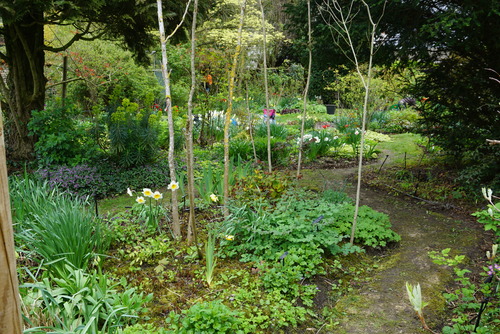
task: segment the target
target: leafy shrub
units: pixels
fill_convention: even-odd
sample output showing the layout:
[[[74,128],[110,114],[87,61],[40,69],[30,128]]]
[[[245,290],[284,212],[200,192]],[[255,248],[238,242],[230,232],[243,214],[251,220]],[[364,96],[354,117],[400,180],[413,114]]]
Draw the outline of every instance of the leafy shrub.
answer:
[[[388,111],[388,116],[387,124],[383,128],[386,132],[395,133],[400,133],[411,132],[417,125],[417,123],[421,117],[418,113],[414,108],[407,108],[398,110],[400,109],[392,110]]]
[[[237,157],[247,161],[252,161],[254,158],[252,143],[248,140],[244,139],[235,139],[230,141],[229,153],[230,157]]]
[[[185,120],[181,117],[174,117],[174,151],[180,151],[184,148],[185,140],[184,132],[185,124]],[[163,149],[168,150],[170,138],[169,137],[169,129],[168,122],[165,116],[160,118],[159,125],[159,129],[158,140],[159,146]],[[174,116],[179,113],[178,107],[173,107]]]
[[[312,301],[317,291],[315,286],[306,284],[303,282],[293,282],[299,287],[290,290],[291,293],[286,295],[280,292],[279,288],[274,288],[270,286],[264,289],[262,279],[268,267],[265,264],[259,265],[258,274],[260,279],[255,279],[255,273],[243,269],[237,270],[233,270],[221,275],[219,283],[224,287],[231,286],[231,290],[227,288],[218,290],[221,292],[220,299],[224,298],[232,308],[240,310],[241,314],[242,328],[245,333],[281,333],[285,327],[295,327],[306,319],[309,312],[308,308]],[[272,279],[271,274],[268,279]]]
[[[322,198],[325,200],[334,204],[349,203],[353,203],[353,201],[345,192],[333,190],[334,189],[326,189],[322,194]]]
[[[292,145],[286,141],[281,140],[276,138],[271,138],[271,158],[273,165],[280,165],[284,166],[289,163],[292,150]],[[262,161],[268,161],[268,147],[267,138],[258,137],[253,139],[254,141],[256,150],[257,158]]]
[[[287,132],[287,128],[285,126],[271,123],[270,126],[270,131],[271,137],[282,139],[286,139],[288,134]],[[267,138],[267,122],[262,122],[264,123],[260,123],[255,126],[254,135],[256,137],[260,137]]]
[[[220,301],[216,300],[208,302],[198,303],[189,308],[188,310],[182,311],[182,316],[171,312],[167,321],[176,334],[195,334],[199,333],[214,334],[238,334],[243,332],[239,313],[230,309]]]
[[[327,155],[331,148],[336,148],[341,147],[342,143],[341,139],[330,131],[326,130],[322,130],[320,131],[313,131],[309,133],[304,135],[303,140],[303,144],[302,148],[305,155],[310,161],[314,161],[319,157]],[[299,143],[300,138],[296,140]]]
[[[170,172],[167,160],[165,160],[130,168],[124,168],[112,163],[103,163],[97,167],[98,172],[101,176],[104,183],[100,185],[106,189],[106,195],[122,194],[128,188],[134,189],[151,188],[157,189],[168,185],[170,181]]]
[[[156,159],[159,147],[157,143],[159,127],[159,121],[161,117],[161,112],[154,113],[156,110],[148,109],[150,110],[139,109],[139,104],[130,102],[128,99],[124,99],[121,105],[114,111],[110,112],[108,123],[111,154],[120,166],[126,167],[130,167],[153,162]]]
[[[98,147],[96,143],[93,139],[89,130],[78,118],[81,112],[72,106],[54,106],[49,104],[45,110],[37,111],[32,111],[32,117],[28,125],[31,134],[37,136],[38,140],[35,146],[35,150],[40,163],[43,165],[58,164],[67,164],[72,165],[90,161],[98,154]]]
[[[137,324],[130,326],[125,327],[123,330],[118,332],[120,334],[166,334],[169,332],[163,328],[159,328],[152,324],[148,323],[149,324]]]
[[[262,200],[275,200],[282,196],[291,185],[292,184],[292,180],[291,176],[280,172],[267,173],[260,170],[254,169],[252,173],[242,174],[235,178],[234,185],[232,189],[232,198],[243,203],[248,202],[258,202]]]
[[[83,198],[88,196],[100,199],[112,195],[121,194],[128,188],[136,189],[149,188],[160,188],[165,186],[170,182],[168,162],[162,161],[137,167],[125,168],[103,159],[97,166],[79,165],[73,167],[61,166],[57,166],[41,169],[36,172],[37,177],[47,182],[52,188],[57,187],[62,191]]]
[[[323,260],[321,254],[323,254],[323,249],[316,247],[303,247],[301,248],[293,247],[284,253],[276,253],[275,256],[276,261],[270,268],[265,261],[260,267],[263,272],[261,277],[264,287],[268,290],[278,290],[282,293],[295,298],[301,295],[299,286],[293,285],[305,279],[310,278],[318,274],[324,274],[324,269],[322,268]]]
[[[320,255],[324,252],[320,249],[298,248],[292,248],[290,251],[277,256],[278,262],[270,266],[265,262],[258,266],[261,273],[260,277],[262,282],[262,286],[270,293],[274,293],[278,292],[290,301],[294,301],[300,298],[302,305],[311,307],[313,304],[313,298],[316,294],[317,290],[315,285],[301,284],[306,279],[318,274],[325,273],[322,267],[323,261]]]
[[[314,249],[319,248],[332,254],[347,253],[360,249],[341,242],[350,235],[354,210],[354,206],[348,203],[333,205],[326,201],[313,196],[309,199],[305,198],[306,193],[287,193],[278,200],[274,206],[260,202],[251,208],[245,206],[231,209],[231,215],[224,223],[225,233],[235,235],[235,241],[227,244],[227,254],[232,255],[239,254],[244,261],[261,259],[275,261],[276,253],[283,253],[294,248]],[[390,223],[387,215],[376,211],[366,206],[362,206],[359,212],[355,242],[363,246],[376,247],[384,247],[390,242],[400,241],[400,237],[390,229]]]
[[[21,299],[23,304],[23,314],[30,327],[29,333],[45,333],[47,329],[60,333],[115,333],[117,328],[137,321],[139,315],[145,311],[143,305],[152,300],[152,294],[146,296],[142,293],[137,293],[134,288],[128,288],[125,278],[118,284],[113,282],[105,275],[96,271],[87,273],[80,269],[75,269],[68,266],[65,271],[66,275],[60,278],[49,276],[33,283],[27,283],[20,286]]]
[[[217,196],[224,202],[224,199],[220,197],[223,195],[223,186],[224,172],[221,166],[214,164],[205,164],[202,169],[200,175],[195,180],[195,185],[202,200],[209,204],[213,203],[210,197],[213,193]],[[252,173],[253,168],[251,164],[242,161],[239,159],[236,161],[231,161],[229,170],[228,181],[230,188],[234,187],[238,179],[243,178]]]
[[[62,166],[50,168],[44,168],[37,171],[37,176],[43,180],[47,181],[51,188],[57,187],[63,191],[75,196],[82,198],[88,197],[104,197],[106,193],[106,189],[102,186],[104,182],[96,167],[92,167],[87,165],[77,165],[73,167]]]
[[[109,245],[110,239],[103,225],[88,208],[88,204],[84,201],[62,194],[57,188],[51,189],[47,182],[39,182],[28,178],[20,179],[14,177],[11,181],[11,195],[13,211],[13,219],[16,224],[16,238],[23,241],[27,248],[39,256],[33,259],[42,265],[59,274],[66,269],[66,262],[78,269],[85,269],[93,258],[99,254],[103,254]]]
[[[478,222],[484,225],[484,229],[487,231],[491,231],[495,234],[496,238],[496,243],[500,243],[500,212],[494,209],[490,203],[487,209],[475,212],[475,213],[471,214],[476,217]],[[495,207],[500,208],[500,203],[497,203]]]
[[[452,323],[448,326],[443,327],[442,334],[481,333],[486,334],[499,332],[500,327],[499,322],[500,310],[497,299],[493,297],[497,292],[500,286],[500,280],[498,275],[500,274],[500,266],[494,262],[495,258],[488,255],[491,265],[483,269],[482,275],[488,278],[482,282],[471,278],[471,270],[462,267],[461,264],[466,256],[458,255],[451,257],[449,253],[451,249],[447,248],[439,252],[429,252],[429,255],[435,264],[445,265],[453,268],[455,276],[456,288],[443,294],[443,296],[448,304],[452,305],[453,313]],[[471,319],[476,319],[481,313],[480,321],[471,321]],[[485,308],[485,300],[491,303]]]

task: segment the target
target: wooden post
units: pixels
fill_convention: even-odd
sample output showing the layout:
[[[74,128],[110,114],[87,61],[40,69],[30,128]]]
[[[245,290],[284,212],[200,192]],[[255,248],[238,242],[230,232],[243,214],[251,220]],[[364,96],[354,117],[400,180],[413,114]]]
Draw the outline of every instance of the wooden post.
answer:
[[[16,264],[10,201],[8,185],[7,170],[3,125],[3,115],[0,107],[0,304],[0,333],[18,334],[22,334],[22,327],[18,281],[16,269]]]

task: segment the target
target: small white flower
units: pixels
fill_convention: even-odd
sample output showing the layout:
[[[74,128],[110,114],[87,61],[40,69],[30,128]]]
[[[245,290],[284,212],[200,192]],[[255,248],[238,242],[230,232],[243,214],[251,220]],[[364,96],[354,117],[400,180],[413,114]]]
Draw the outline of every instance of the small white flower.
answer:
[[[147,197],[152,197],[153,195],[153,194],[152,190],[148,188],[144,188],[143,191],[143,195]]]
[[[163,198],[163,196],[159,191],[155,191],[152,196],[155,200],[158,200]]]
[[[133,194],[130,188],[127,188],[127,193],[129,196],[133,196]]]
[[[145,201],[144,197],[141,196],[136,198],[136,202],[140,204],[144,204],[145,202]]]
[[[320,143],[321,141],[319,137],[315,136],[314,138],[315,142]]]
[[[218,196],[214,194],[212,194],[211,193],[210,198],[212,201],[213,202],[218,202],[219,200]]]
[[[324,140],[326,142],[330,141],[331,140],[327,137],[325,137]]]
[[[168,189],[174,191],[178,189],[179,187],[179,186],[178,182],[173,181],[168,185]]]
[[[355,132],[355,135],[359,135],[359,131],[357,129]]]

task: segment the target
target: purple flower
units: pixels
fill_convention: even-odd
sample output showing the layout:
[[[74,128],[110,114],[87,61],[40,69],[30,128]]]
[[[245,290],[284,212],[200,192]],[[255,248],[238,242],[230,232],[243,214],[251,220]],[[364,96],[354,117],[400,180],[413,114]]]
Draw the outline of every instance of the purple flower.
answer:
[[[488,272],[487,272],[489,276],[493,276],[495,272],[496,271],[500,271],[500,266],[499,264],[496,264],[488,266]]]

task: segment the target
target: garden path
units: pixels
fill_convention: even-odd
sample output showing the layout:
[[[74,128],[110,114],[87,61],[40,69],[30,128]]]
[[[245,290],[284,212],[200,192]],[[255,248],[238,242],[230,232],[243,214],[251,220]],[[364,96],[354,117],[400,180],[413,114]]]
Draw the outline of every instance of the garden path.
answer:
[[[379,266],[372,278],[360,288],[341,298],[336,305],[341,315],[330,321],[338,323],[334,331],[321,329],[317,333],[356,334],[369,334],[423,333],[420,322],[410,304],[406,293],[405,282],[413,284],[421,283],[423,300],[430,303],[423,311],[428,325],[437,331],[449,320],[446,315],[444,301],[441,295],[453,281],[452,268],[440,266],[433,263],[428,255],[428,251],[440,251],[448,247],[459,254],[466,254],[470,259],[480,258],[482,250],[478,247],[482,242],[482,228],[474,224],[472,219],[463,216],[459,217],[450,212],[439,213],[437,209],[429,208],[409,198],[396,197],[388,193],[362,187],[360,205],[366,205],[389,215],[394,230],[401,235],[401,241],[396,248],[390,249],[380,256]],[[357,172],[355,168],[321,170],[304,170],[304,182],[312,182],[311,176],[322,184],[317,186],[346,191],[353,199],[356,191],[351,177]]]

